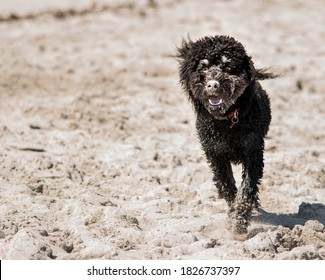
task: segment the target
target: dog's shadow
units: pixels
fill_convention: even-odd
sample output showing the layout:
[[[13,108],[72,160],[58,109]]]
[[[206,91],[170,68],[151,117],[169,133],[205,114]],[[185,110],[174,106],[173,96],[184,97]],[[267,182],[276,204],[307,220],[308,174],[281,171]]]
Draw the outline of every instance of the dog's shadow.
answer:
[[[288,227],[292,229],[295,225],[303,225],[309,220],[316,220],[325,226],[325,205],[320,203],[310,203],[302,202],[299,207],[298,213],[288,214],[277,214],[268,212],[260,208],[257,215],[253,217],[253,221],[259,224],[264,224],[276,226],[280,226]]]

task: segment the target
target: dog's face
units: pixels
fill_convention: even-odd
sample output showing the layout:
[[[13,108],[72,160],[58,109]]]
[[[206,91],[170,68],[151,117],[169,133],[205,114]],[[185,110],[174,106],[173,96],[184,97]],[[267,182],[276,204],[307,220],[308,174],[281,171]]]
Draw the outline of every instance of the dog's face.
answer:
[[[219,117],[224,116],[228,110],[244,92],[246,88],[254,78],[255,70],[251,58],[247,55],[243,46],[232,38],[225,36],[218,36],[214,37],[206,37],[196,42],[184,42],[178,53],[178,58],[180,58],[180,80],[183,86],[188,93],[193,102],[199,102],[213,115]]]

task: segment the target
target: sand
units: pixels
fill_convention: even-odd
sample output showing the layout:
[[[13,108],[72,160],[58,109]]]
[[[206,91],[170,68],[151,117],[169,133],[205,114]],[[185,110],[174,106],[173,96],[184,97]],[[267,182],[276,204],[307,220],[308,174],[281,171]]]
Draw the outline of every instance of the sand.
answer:
[[[325,259],[325,80],[325,47],[324,43],[325,7],[321,1],[242,0],[198,1],[113,1],[46,1],[1,0],[0,12],[0,259],[277,259]],[[247,238],[239,240],[226,229],[227,204],[218,198],[211,174],[196,136],[194,113],[178,82],[177,63],[173,56],[183,37],[189,36],[194,40],[204,35],[228,34],[242,42],[258,68],[269,67],[282,77],[262,83],[271,98],[273,118],[266,144],[264,177],[260,189],[261,210],[254,216]],[[239,184],[241,167],[234,167]]]

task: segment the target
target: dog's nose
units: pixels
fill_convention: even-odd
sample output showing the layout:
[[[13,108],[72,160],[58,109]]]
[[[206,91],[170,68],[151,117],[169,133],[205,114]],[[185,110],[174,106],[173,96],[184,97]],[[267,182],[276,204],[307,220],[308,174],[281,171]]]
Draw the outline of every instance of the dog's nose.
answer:
[[[218,81],[214,80],[209,80],[211,81],[208,81],[206,86],[208,90],[215,90],[220,87],[220,83]]]

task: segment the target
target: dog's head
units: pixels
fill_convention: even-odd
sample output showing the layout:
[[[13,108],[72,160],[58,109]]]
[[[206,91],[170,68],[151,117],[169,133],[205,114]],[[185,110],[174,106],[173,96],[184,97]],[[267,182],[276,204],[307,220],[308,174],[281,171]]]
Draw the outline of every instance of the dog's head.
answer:
[[[195,42],[183,40],[182,46],[178,50],[177,57],[180,63],[180,80],[182,85],[193,102],[200,102],[212,115],[220,117],[225,115],[228,110],[237,100],[243,93],[248,86],[257,79],[262,79],[271,78],[272,74],[268,74],[263,71],[256,70],[251,59],[247,54],[242,44],[230,37],[226,36],[216,36],[214,37],[205,37]]]

